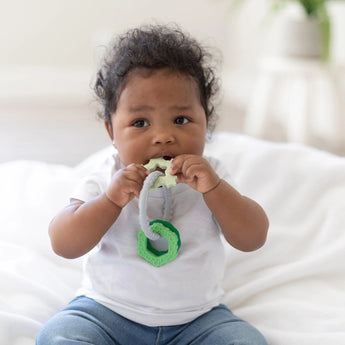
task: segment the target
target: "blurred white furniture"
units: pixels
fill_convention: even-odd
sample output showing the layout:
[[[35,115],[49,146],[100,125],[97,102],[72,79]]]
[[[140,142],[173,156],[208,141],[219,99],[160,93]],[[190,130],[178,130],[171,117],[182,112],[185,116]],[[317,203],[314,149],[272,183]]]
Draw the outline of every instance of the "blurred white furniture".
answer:
[[[267,129],[272,121],[276,121],[283,126],[287,141],[311,144],[314,137],[321,137],[331,148],[336,149],[342,146],[344,142],[345,120],[345,94],[341,84],[345,77],[344,69],[324,63],[317,59],[304,59],[271,57],[261,60],[259,73],[252,98],[249,105],[245,125],[245,133],[259,137],[266,137]]]

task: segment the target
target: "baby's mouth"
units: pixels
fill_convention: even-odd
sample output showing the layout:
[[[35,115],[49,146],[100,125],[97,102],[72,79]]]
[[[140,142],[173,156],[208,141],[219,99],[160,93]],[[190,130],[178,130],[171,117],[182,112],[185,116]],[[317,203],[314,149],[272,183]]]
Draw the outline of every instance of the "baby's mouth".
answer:
[[[158,155],[154,156],[150,159],[145,162],[144,165],[149,163],[151,159],[155,159],[162,158],[165,160],[169,161],[173,159],[175,157],[168,155]]]
[[[156,155],[158,156],[151,158],[154,159],[163,159],[167,161],[171,161],[174,157],[169,155]],[[155,171],[159,171],[165,174],[166,170],[166,169],[159,166],[158,166],[153,170]],[[144,165],[146,165],[152,160],[150,160]]]
[[[162,167],[157,167],[155,171],[159,171],[165,174],[166,169],[160,168]],[[169,156],[163,156],[162,158],[165,160],[169,161],[173,159],[173,157]]]

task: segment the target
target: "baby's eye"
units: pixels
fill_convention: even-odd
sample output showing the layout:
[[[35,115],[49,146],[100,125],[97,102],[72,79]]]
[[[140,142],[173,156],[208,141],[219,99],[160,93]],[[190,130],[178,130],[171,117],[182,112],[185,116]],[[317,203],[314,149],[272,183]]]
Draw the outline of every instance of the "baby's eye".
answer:
[[[134,120],[133,125],[134,127],[138,127],[139,128],[148,126],[149,124],[146,120],[140,119],[135,121]]]
[[[187,118],[183,116],[180,116],[175,119],[175,124],[181,125],[185,124],[189,122],[188,118]]]

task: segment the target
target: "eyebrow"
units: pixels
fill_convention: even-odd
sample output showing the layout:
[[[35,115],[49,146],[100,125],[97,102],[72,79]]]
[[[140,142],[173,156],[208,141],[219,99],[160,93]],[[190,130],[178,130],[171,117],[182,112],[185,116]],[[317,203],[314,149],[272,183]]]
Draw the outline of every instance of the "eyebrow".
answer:
[[[171,110],[182,111],[187,111],[192,109],[192,106],[188,105],[184,105],[186,106],[174,106],[170,107]]]
[[[129,111],[132,113],[139,113],[145,111],[151,111],[155,108],[147,105],[140,105],[138,106],[134,106],[130,107]],[[174,106],[169,107],[169,110],[180,111],[187,111],[193,108],[189,105],[180,106],[176,105]]]
[[[154,110],[154,108],[150,106],[146,105],[140,105],[138,106],[133,106],[129,108],[129,111],[132,113],[136,113],[150,110]]]

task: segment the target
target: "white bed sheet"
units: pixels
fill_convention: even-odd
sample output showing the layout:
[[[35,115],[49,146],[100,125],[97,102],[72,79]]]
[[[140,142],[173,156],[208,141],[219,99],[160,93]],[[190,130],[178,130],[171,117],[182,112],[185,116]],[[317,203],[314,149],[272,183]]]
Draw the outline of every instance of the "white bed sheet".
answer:
[[[228,247],[227,252],[227,269],[224,281],[225,294],[224,301],[235,313],[252,323],[262,331],[271,345],[310,345],[320,344],[345,345],[345,159],[323,152],[297,145],[272,143],[253,139],[245,136],[218,132],[206,147],[206,154],[212,154],[222,159],[231,173],[235,185],[243,193],[257,200],[265,209],[270,219],[270,228],[267,244],[256,252],[244,253]],[[42,324],[72,298],[81,278],[81,260],[66,260],[58,257],[51,252],[47,231],[48,223],[53,216],[68,200],[69,193],[79,178],[95,167],[113,149],[108,147],[90,157],[74,168],[31,161],[17,161],[0,164],[0,345],[33,345],[35,336]]]

